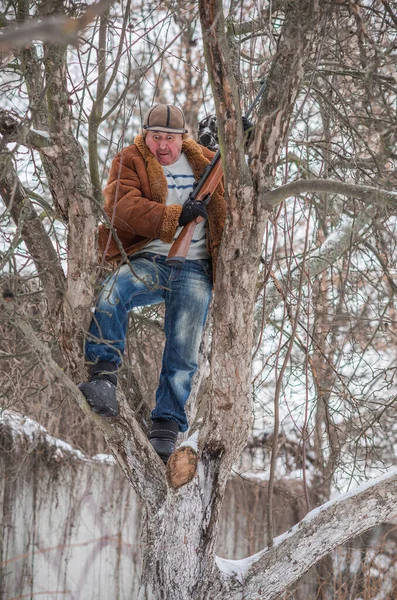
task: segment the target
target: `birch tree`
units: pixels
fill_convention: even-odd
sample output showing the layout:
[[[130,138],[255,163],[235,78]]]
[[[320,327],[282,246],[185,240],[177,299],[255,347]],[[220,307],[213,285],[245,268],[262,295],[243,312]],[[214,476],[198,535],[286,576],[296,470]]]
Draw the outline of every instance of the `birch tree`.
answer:
[[[332,414],[332,392],[338,365],[325,343],[329,334],[324,312],[333,308],[326,291],[333,265],[362,243],[379,261],[384,279],[394,293],[389,250],[393,245],[379,242],[382,252],[372,245],[369,233],[376,227],[394,231],[397,200],[395,185],[395,47],[391,36],[397,25],[392,6],[385,1],[364,8],[355,3],[343,6],[308,0],[272,3],[251,19],[249,9],[236,1],[225,7],[221,0],[205,0],[187,5],[168,3],[159,7],[155,17],[142,7],[147,47],[134,54],[140,31],[133,3],[128,0],[120,7],[104,3],[86,17],[87,7],[56,0],[29,3],[21,0],[6,4],[1,25],[9,27],[38,15],[64,36],[65,18],[73,23],[74,38],[55,41],[38,27],[28,40],[29,28],[23,29],[23,47],[6,40],[3,45],[6,82],[12,88],[12,72],[23,78],[28,101],[25,119],[9,107],[0,113],[0,129],[2,136],[0,191],[6,209],[2,218],[11,217],[14,227],[9,246],[2,257],[6,265],[22,240],[39,276],[53,345],[26,314],[17,296],[7,293],[2,303],[3,316],[42,366],[47,380],[63,389],[102,435],[125,475],[145,506],[141,535],[143,559],[140,599],[274,599],[341,543],[395,516],[396,470],[312,511],[292,530],[275,539],[272,523],[272,489],[276,475],[281,390],[288,365],[301,341],[302,290],[315,286],[317,353],[305,352],[316,389],[314,440],[316,452],[316,507],[329,498],[333,474],[341,460],[340,425]],[[83,376],[82,344],[95,294],[97,253],[95,231],[98,220],[104,220],[101,191],[103,165],[110,157],[100,135],[104,122],[111,140],[117,133],[117,119],[123,122],[122,144],[129,143],[131,121],[140,122],[128,105],[139,106],[138,97],[148,75],[155,79],[153,97],[159,99],[158,83],[173,79],[167,56],[183,36],[187,91],[174,80],[172,101],[185,93],[190,122],[200,113],[194,102],[194,19],[200,20],[206,72],[197,74],[197,83],[209,79],[216,112],[228,210],[221,248],[214,294],[208,375],[203,396],[196,398],[200,375],[190,401],[192,423],[188,437],[164,467],[146,438],[148,407],[139,391],[139,379],[125,384],[119,419],[105,420],[92,413],[74,384]],[[274,432],[269,481],[268,547],[242,562],[215,557],[218,521],[228,477],[244,449],[252,427],[252,354],[268,321],[281,303],[291,324],[280,361],[273,399]],[[308,224],[298,244],[300,251],[274,274],[277,257],[276,243],[271,257],[264,252],[264,238],[293,198],[304,201]],[[46,185],[46,199],[27,188],[19,179],[17,154],[21,145],[35,162]],[[256,110],[255,128],[246,152],[241,117],[246,95],[255,95],[254,74],[267,83]],[[66,256],[58,252],[52,233],[42,225],[41,210],[60,221],[67,232]],[[175,24],[176,31],[156,45],[151,38],[150,18]],[[68,60],[79,62],[84,74],[80,90],[69,74]],[[94,72],[83,58],[85,51],[96,53]],[[96,23],[83,34],[78,33],[92,16]],[[297,151],[300,145],[310,148],[304,161]],[[354,426],[354,419],[344,419],[345,433]],[[392,328],[395,333],[395,314],[387,303]],[[314,237],[309,223],[314,213],[317,224]],[[299,123],[304,130],[301,139],[294,138]],[[302,432],[304,458],[308,432]],[[291,293],[297,301],[287,312]],[[78,39],[78,47],[67,50]],[[102,262],[99,278],[106,267]]]

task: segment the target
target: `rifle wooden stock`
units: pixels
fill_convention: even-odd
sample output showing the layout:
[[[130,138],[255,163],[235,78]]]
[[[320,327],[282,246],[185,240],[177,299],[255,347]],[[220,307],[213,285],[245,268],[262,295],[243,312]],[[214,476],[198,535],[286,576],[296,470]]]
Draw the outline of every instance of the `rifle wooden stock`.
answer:
[[[202,216],[197,218],[186,225],[185,225],[177,238],[172,245],[167,257],[167,262],[171,263],[182,263],[185,261],[194,232],[197,224],[203,220]],[[212,195],[221,180],[223,176],[222,161],[219,157],[197,195],[196,200],[202,200],[208,194]]]

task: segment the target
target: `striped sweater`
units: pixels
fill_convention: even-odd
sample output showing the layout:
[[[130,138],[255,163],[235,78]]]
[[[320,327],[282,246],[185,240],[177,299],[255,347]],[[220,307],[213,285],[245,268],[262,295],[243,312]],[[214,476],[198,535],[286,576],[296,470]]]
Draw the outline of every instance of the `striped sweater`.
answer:
[[[168,193],[166,201],[166,205],[176,204],[183,205],[192,191],[195,180],[192,169],[187,159],[186,155],[182,153],[179,159],[174,163],[170,165],[162,167],[167,181]],[[210,258],[206,248],[206,235],[207,219],[197,225],[194,234],[186,260],[193,260]],[[158,239],[154,239],[142,249],[142,252],[150,252],[166,256],[171,248],[171,244],[165,243]],[[182,228],[178,227],[175,234],[174,239],[177,238]]]

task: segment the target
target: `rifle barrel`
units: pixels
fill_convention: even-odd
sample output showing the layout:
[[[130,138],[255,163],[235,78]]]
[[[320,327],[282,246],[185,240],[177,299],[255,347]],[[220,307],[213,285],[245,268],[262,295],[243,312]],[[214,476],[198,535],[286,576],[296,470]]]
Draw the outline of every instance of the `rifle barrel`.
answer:
[[[211,161],[206,167],[200,179],[192,192],[192,196],[195,200],[206,182],[212,171],[216,165],[216,164],[220,158],[220,151],[218,150],[214,156]]]

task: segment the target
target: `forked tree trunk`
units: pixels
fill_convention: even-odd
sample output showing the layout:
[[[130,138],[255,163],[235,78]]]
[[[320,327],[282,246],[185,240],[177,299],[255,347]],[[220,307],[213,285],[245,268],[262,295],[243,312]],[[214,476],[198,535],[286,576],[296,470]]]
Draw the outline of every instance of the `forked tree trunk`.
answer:
[[[220,509],[230,469],[245,446],[251,423],[251,352],[253,337],[253,319],[259,258],[265,225],[270,210],[261,204],[260,198],[272,184],[280,151],[288,129],[288,122],[298,91],[302,76],[305,51],[309,46],[310,22],[316,12],[316,2],[300,2],[303,13],[296,15],[296,7],[289,11],[267,91],[262,101],[262,114],[269,103],[273,116],[268,119],[266,133],[258,126],[259,139],[252,144],[255,150],[254,172],[250,173],[246,163],[237,83],[233,74],[226,37],[222,2],[214,0],[201,0],[200,16],[205,38],[205,51],[217,108],[221,148],[227,149],[222,154],[226,183],[228,212],[218,264],[214,303],[211,370],[206,413],[197,431],[198,449],[193,480],[177,489],[172,489],[189,451],[181,448],[168,465],[168,488],[154,515],[153,509],[147,511],[143,531],[143,572],[139,600],[204,600],[228,597],[222,589],[222,578],[215,561],[214,553]]]

